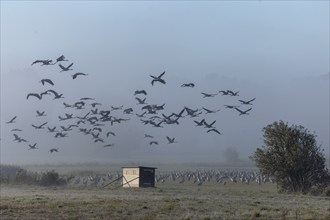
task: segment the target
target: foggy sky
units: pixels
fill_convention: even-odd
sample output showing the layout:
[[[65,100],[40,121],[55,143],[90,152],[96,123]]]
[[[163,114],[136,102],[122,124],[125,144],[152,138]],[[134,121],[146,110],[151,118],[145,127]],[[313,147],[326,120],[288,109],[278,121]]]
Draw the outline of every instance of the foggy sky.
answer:
[[[317,141],[329,156],[329,2],[272,2],[260,1],[238,2],[106,2],[75,1],[71,2],[1,2],[1,163],[53,163],[123,161],[145,162],[150,161],[172,162],[176,161],[207,162],[224,161],[223,154],[227,148],[235,148],[244,161],[262,144],[262,127],[281,119],[290,124],[302,125],[317,135]],[[136,113],[142,113],[133,95],[134,90],[144,89],[149,93],[146,97],[149,104],[165,104],[164,114],[180,111],[184,106],[194,109],[205,107],[211,109],[221,108],[220,112],[191,119],[180,119],[180,125],[166,126],[158,128],[142,125],[135,116],[127,116],[118,111],[112,114],[132,119],[115,127],[106,126],[105,130],[112,130],[118,135],[110,140],[116,144],[114,148],[106,149],[100,144],[95,144],[90,138],[75,132],[70,133],[68,138],[56,139],[45,131],[34,130],[30,124],[40,124],[47,121],[50,126],[67,125],[71,122],[58,123],[58,116],[70,112],[82,116],[88,112],[63,109],[63,101],[71,104],[83,97],[92,97],[103,104],[102,109],[122,105],[126,108],[132,107]],[[55,59],[62,54],[73,63],[73,71],[60,73],[59,66],[30,66],[33,61],[39,59]],[[249,116],[239,116],[235,110],[224,109],[224,104],[237,104],[239,99],[247,100],[257,97]],[[53,100],[49,98],[42,100],[26,99],[27,93],[44,91],[51,88],[64,94],[65,99]],[[204,118],[209,122],[216,120],[216,126],[224,135],[208,134],[203,128],[195,127],[193,120],[199,121]],[[18,134],[33,143],[38,143],[39,150],[28,150],[28,144],[13,142],[13,128],[21,128],[25,131]],[[239,97],[228,97],[219,95],[213,98],[202,98],[201,92],[214,93],[228,89],[241,92]],[[157,84],[152,87],[150,75],[158,75],[164,71],[167,85]],[[154,135],[161,145],[151,147],[143,137],[145,133]],[[42,78],[50,78],[57,84],[52,88],[44,86],[39,82]],[[72,81],[71,75],[77,71],[90,74]],[[178,144],[168,145],[165,136],[176,137]],[[181,83],[195,82],[196,88],[180,88]],[[35,118],[36,110],[46,111],[47,118]],[[49,148],[60,148],[58,154],[49,154]],[[14,115],[18,116],[15,124],[6,124]]]

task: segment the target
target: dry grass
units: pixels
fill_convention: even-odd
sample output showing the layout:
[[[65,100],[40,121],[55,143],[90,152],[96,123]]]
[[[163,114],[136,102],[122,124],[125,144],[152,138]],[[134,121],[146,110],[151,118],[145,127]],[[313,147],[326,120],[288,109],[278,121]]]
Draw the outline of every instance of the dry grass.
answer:
[[[248,185],[239,183],[235,184],[230,182],[225,186],[214,181],[205,182],[201,187],[187,182],[182,184],[168,180],[164,183],[158,183],[156,188],[119,188],[114,190],[98,187],[76,187],[72,186],[47,188],[35,186],[19,186],[1,185],[1,200],[0,207],[1,219],[101,219],[209,219],[330,219],[330,197],[324,197],[280,194],[276,193],[276,184],[267,183],[260,186],[254,183]]]

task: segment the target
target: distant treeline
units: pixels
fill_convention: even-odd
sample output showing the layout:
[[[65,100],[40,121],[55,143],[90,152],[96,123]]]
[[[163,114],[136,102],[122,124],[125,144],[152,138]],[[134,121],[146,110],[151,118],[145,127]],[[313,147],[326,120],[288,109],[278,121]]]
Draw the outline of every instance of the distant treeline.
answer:
[[[40,173],[34,172],[30,172],[16,165],[8,165],[0,164],[0,182],[1,184],[5,183],[10,184],[18,184],[39,185],[45,186],[58,185],[64,185],[69,181],[71,177],[62,178],[58,173],[53,170]]]

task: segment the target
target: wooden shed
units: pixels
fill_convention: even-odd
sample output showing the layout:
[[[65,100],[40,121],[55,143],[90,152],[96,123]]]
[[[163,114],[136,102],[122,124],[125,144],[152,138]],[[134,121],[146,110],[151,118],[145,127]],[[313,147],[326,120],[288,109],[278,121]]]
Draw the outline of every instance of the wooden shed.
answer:
[[[123,187],[154,187],[155,185],[155,169],[158,169],[153,167],[148,167],[139,166],[135,167],[122,167],[123,171],[123,179],[122,177],[123,184],[122,182]]]

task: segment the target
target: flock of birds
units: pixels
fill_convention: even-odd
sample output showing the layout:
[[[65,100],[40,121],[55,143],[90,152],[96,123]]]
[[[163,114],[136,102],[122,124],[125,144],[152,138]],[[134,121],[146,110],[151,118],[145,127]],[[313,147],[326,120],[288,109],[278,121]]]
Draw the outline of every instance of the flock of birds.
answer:
[[[143,125],[150,126],[154,128],[161,128],[165,126],[178,125],[185,118],[191,119],[195,126],[203,127],[207,133],[215,133],[217,136],[222,134],[216,126],[216,120],[209,122],[205,118],[197,120],[206,114],[215,114],[222,109],[209,109],[204,107],[195,109],[184,106],[179,112],[165,113],[165,104],[149,104],[146,102],[148,94],[144,89],[134,91],[134,97],[137,102],[136,105],[141,107],[138,111],[132,107],[113,106],[101,108],[109,103],[103,104],[90,97],[82,97],[75,102],[70,104],[65,101],[64,94],[52,88],[57,86],[52,79],[44,78],[39,80],[45,88],[44,92],[31,92],[26,95],[27,100],[35,99],[39,100],[48,99],[49,96],[54,100],[62,99],[64,101],[60,104],[67,112],[63,115],[58,115],[58,124],[51,125],[47,120],[47,112],[36,109],[35,117],[44,119],[43,123],[32,123],[31,128],[37,130],[43,130],[50,134],[55,138],[68,138],[70,132],[75,131],[91,138],[92,142],[100,144],[105,148],[116,146],[113,140],[116,136],[115,125],[129,121],[133,116],[138,118]],[[68,65],[63,64],[68,61],[63,54],[54,61],[50,59],[44,60],[36,60],[31,65],[41,64],[40,66],[58,65],[60,72],[66,72],[73,71],[73,61]],[[224,105],[225,108],[234,110],[240,115],[248,115],[252,109],[252,105],[256,98],[247,100],[239,99],[237,105]],[[38,149],[38,143],[31,143],[22,136],[23,129],[17,128],[10,128],[13,133],[13,141],[20,143],[27,143],[30,151]],[[233,97],[239,97],[240,91],[222,90],[215,94],[211,93],[201,92],[202,98],[211,98],[219,95]],[[151,75],[151,86],[166,85],[165,71],[157,76]],[[144,134],[144,138],[150,146],[160,144],[159,140],[150,134]],[[90,75],[82,72],[76,72],[70,76],[74,80],[81,77],[86,77]],[[195,87],[195,83],[189,82],[181,85],[179,87],[191,89]],[[178,143],[175,137],[165,136],[168,144],[174,144]],[[14,116],[5,123],[15,125],[18,120],[18,116]],[[50,153],[58,152],[59,148],[53,147],[49,149]]]

